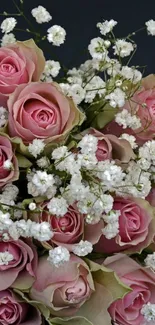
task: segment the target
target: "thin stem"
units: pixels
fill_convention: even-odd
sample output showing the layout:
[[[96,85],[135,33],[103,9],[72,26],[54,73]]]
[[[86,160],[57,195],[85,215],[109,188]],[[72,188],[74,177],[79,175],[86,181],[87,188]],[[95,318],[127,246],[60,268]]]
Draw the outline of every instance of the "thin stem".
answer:
[[[0,13],[0,16],[5,16],[3,17],[12,16],[21,16],[21,14],[19,13]]]
[[[23,17],[28,24],[33,31],[34,29],[34,28],[30,21],[28,19],[20,9],[19,7],[14,0],[12,0],[13,3],[20,15],[23,16]]]

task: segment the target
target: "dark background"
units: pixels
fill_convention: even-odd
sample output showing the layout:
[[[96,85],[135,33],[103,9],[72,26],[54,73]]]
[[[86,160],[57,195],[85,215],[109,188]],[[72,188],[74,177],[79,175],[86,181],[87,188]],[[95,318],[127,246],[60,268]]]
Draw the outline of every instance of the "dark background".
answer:
[[[96,22],[102,22],[102,19],[109,19],[113,18],[120,23],[115,28],[115,33],[120,39],[126,36],[131,32],[136,30],[144,26],[144,23],[150,19],[155,19],[155,0],[24,0],[24,9],[25,15],[29,17],[35,28],[43,34],[46,34],[46,31],[51,25],[56,24],[60,25],[65,28],[67,34],[67,38],[65,43],[59,47],[54,47],[46,41],[42,42],[40,46],[44,51],[46,58],[58,60],[66,66],[69,67],[77,66],[88,58],[87,47],[92,38],[100,36],[99,31],[96,27]],[[138,45],[137,53],[132,61],[132,64],[146,66],[145,74],[155,73],[155,37],[147,36],[146,30],[137,34],[135,38]],[[49,24],[39,24],[35,23],[35,19],[31,16],[31,10],[38,5],[43,5],[51,14],[53,18]],[[0,12],[6,11],[10,13],[17,12],[12,0],[0,0]],[[19,23],[17,27],[25,29],[27,27],[23,19],[17,17]],[[17,37],[21,40],[29,38],[29,34],[25,33],[16,33]],[[15,0],[18,5],[20,4],[20,0]],[[1,15],[0,19],[0,23],[2,22],[3,18]]]

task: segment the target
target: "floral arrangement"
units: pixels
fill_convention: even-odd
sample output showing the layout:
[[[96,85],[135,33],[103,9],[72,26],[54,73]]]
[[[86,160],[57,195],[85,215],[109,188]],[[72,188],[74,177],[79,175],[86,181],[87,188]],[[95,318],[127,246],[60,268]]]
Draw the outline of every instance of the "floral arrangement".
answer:
[[[24,14],[23,0],[20,0],[20,6],[13,1],[17,10],[14,14],[6,12],[2,13],[3,20],[0,27],[2,34],[0,52],[0,279],[0,324],[5,325],[123,325],[155,325],[155,75],[144,76],[144,67],[132,66],[132,59],[137,47],[134,38],[135,32],[123,38],[117,38],[113,32],[117,22],[112,19],[97,24],[99,36],[91,40],[88,49],[91,58],[79,66],[68,70],[60,63],[52,59],[46,61],[43,53],[39,46],[40,41],[49,42],[54,46],[59,46],[65,42],[66,32],[63,27],[51,24],[52,16],[42,5],[32,9],[34,24],[49,23],[47,35],[41,35]],[[17,41],[18,17],[24,18],[28,26],[25,32],[30,36],[27,41]],[[155,20],[149,20],[144,27],[149,35],[155,36]]]

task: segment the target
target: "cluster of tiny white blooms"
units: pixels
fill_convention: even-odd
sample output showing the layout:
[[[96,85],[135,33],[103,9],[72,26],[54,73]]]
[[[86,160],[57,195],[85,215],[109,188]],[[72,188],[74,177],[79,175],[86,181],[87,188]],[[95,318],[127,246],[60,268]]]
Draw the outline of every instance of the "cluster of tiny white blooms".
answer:
[[[108,55],[107,48],[106,50],[105,44],[103,39],[99,37],[92,39],[88,47],[89,52],[92,57],[93,58],[99,60],[106,60]]]
[[[109,100],[110,107],[111,106],[115,108],[118,107],[123,107],[125,103],[125,99],[126,95],[125,92],[123,92],[120,88],[116,88],[114,91],[109,94],[105,96],[105,99]]]
[[[70,254],[68,250],[64,247],[59,246],[49,251],[49,255],[47,259],[51,265],[56,266],[54,267],[58,267],[62,266],[62,265],[70,260]]]
[[[54,164],[56,169],[61,171],[65,171],[71,174],[77,173],[80,167],[78,164],[79,162],[75,160],[75,154],[72,153],[67,150],[69,149],[65,146],[61,146],[63,147],[56,148],[52,153],[52,159],[56,160],[55,161]]]
[[[59,147],[53,150],[52,155],[51,153],[52,159],[57,160],[58,160],[65,157],[67,153],[68,154],[69,154],[67,146],[63,146]]]
[[[110,223],[111,224],[115,223],[119,221],[120,211],[118,210],[111,210],[109,213],[102,216],[103,220],[108,224]]]
[[[103,35],[105,35],[113,30],[113,28],[117,23],[118,22],[112,19],[109,21],[107,21],[107,20],[102,23],[97,23],[97,27],[100,29],[100,33]]]
[[[123,139],[127,140],[130,144],[132,148],[132,149],[136,149],[138,146],[136,142],[136,138],[132,135],[131,135],[124,133],[119,137],[119,139]]]
[[[61,68],[60,63],[57,61],[51,60],[47,60],[45,64],[45,67],[41,78],[43,81],[47,81],[47,83],[50,79],[52,82],[52,77],[56,77],[58,75]]]
[[[29,208],[32,212],[33,211],[36,209],[36,203],[32,202],[29,204]]]
[[[31,178],[30,176],[30,180],[28,183],[28,193],[35,197],[40,195],[44,195],[48,197],[46,198],[50,198],[53,197],[56,193],[56,189],[54,176],[50,174],[46,174],[48,173],[45,171],[35,171],[37,172],[33,174]]]
[[[112,238],[116,237],[119,232],[119,224],[118,222],[114,222],[112,223],[108,223],[102,230],[103,235],[108,239],[112,239]]]
[[[96,217],[100,217],[98,218],[100,219],[103,213],[107,213],[112,209],[113,205],[113,198],[111,195],[105,194],[100,194],[100,195],[99,199],[98,196],[90,192],[87,196],[79,201],[78,201],[77,205],[79,210],[82,214],[90,214]]]
[[[123,196],[130,195],[134,197],[138,197],[145,198],[149,193],[151,189],[151,185],[150,176],[151,176],[150,172],[143,170],[142,169],[138,162],[132,161],[131,160],[126,170],[126,175],[124,180],[119,186],[117,189],[117,194]]]
[[[39,139],[35,139],[31,142],[33,143],[30,143],[28,147],[28,150],[36,159],[39,154],[40,156],[40,153],[44,150],[45,146],[44,140]]]
[[[6,124],[8,117],[8,112],[6,108],[2,107],[0,107],[0,129],[2,127]]]
[[[121,167],[116,165],[114,161],[106,160],[104,161],[100,161],[98,164],[96,174],[99,179],[100,179],[104,186],[106,190],[111,190],[116,187],[122,182],[125,176],[125,174],[121,168]]]
[[[31,12],[33,17],[35,18],[37,23],[41,24],[44,23],[48,23],[52,18],[50,14],[43,6],[39,5],[39,6],[33,9],[32,10]]]
[[[1,194],[0,195],[0,204],[2,204],[3,209],[8,210],[9,208],[9,206],[13,206],[15,205],[15,201],[19,192],[18,188],[16,188],[18,187],[12,184],[7,184],[3,189]]]
[[[79,104],[84,100],[85,96],[85,90],[78,84],[74,84],[70,86],[69,89],[68,93],[66,94],[70,97],[72,97],[72,98],[76,104]]]
[[[14,29],[17,23],[16,19],[12,17],[8,18],[7,18],[4,20],[3,21],[1,24],[1,27],[0,27],[2,31],[2,33],[8,34],[9,33]]]
[[[138,70],[137,69],[126,66],[123,66],[120,72],[120,75],[124,77],[123,78],[130,80],[134,84],[138,83],[142,78],[142,73]]]
[[[151,268],[151,270],[155,271],[155,252],[151,254],[148,254],[144,261],[146,266],[150,268]]]
[[[128,42],[122,39],[118,39],[113,47],[114,51],[114,54],[119,56],[124,57],[129,56],[134,49],[134,47],[132,43],[130,42]]]
[[[114,77],[120,73],[121,65],[118,60],[114,59],[112,59],[108,62],[107,67],[107,74]]]
[[[55,197],[51,199],[47,205],[47,207],[49,211],[52,215],[56,215],[57,217],[61,217],[65,215],[67,212],[68,208],[68,204],[66,200],[62,197]]]
[[[3,252],[0,252],[0,266],[4,265],[8,265],[9,263],[9,262],[13,261],[14,258],[12,254],[11,254],[7,251]]]
[[[144,24],[147,26],[147,30],[148,34],[153,35],[151,36],[155,36],[155,21],[152,19],[148,21]]]
[[[8,160],[4,161],[3,168],[7,170],[9,170],[13,169],[13,163],[9,160],[11,159],[6,159]]]
[[[98,76],[94,76],[90,81],[90,82],[86,84],[85,88],[84,88],[86,92],[85,98],[85,102],[87,103],[91,103],[96,96],[96,95],[100,95],[98,96],[101,97],[105,94],[106,90],[106,83]]]
[[[64,28],[58,25],[54,25],[48,29],[47,32],[48,33],[47,36],[48,41],[54,45],[55,46],[59,46],[64,43],[66,36],[66,32]]]
[[[151,304],[149,301],[147,304],[144,304],[141,310],[141,313],[144,317],[147,322],[155,321],[155,304]]]
[[[139,158],[144,158],[149,161],[151,162],[151,164],[155,165],[155,140],[150,140],[152,141],[147,141],[143,146],[139,148]]]
[[[94,136],[90,134],[86,134],[78,144],[78,146],[81,150],[81,152],[87,154],[91,153],[95,153],[97,149],[98,141],[97,137],[94,137]]]
[[[9,44],[10,45],[11,44],[15,44],[16,43],[16,39],[14,34],[12,33],[8,33],[10,34],[6,34],[2,37],[1,42],[1,46],[5,46]]]
[[[128,127],[134,130],[139,128],[141,127],[141,123],[140,118],[135,115],[131,115],[129,111],[127,109],[123,109],[123,110],[115,115],[115,119],[116,123],[122,126],[123,128],[124,129]]]
[[[38,166],[38,167],[43,168],[48,168],[50,164],[50,162],[48,158],[49,157],[44,156],[42,157],[36,161],[36,162]]]
[[[74,245],[73,250],[72,250],[75,255],[80,256],[85,256],[92,252],[93,248],[92,243],[88,242],[90,241],[85,241],[81,240],[79,243]]]
[[[8,213],[4,214],[1,210],[0,213],[0,232],[2,232],[6,231],[12,239],[17,240],[21,237],[28,238],[33,238],[40,241],[46,241],[50,240],[53,236],[53,232],[52,231],[49,223],[47,222],[37,223],[30,220],[26,220],[22,219],[18,221],[12,222],[14,221],[10,219],[10,214]]]

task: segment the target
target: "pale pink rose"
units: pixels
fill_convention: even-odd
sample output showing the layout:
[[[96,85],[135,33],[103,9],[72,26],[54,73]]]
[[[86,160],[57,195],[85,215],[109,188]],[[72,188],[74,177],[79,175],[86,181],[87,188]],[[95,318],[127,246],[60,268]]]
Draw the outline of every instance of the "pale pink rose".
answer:
[[[64,96],[64,95],[59,89],[57,84],[53,83],[43,83],[39,82],[37,83],[23,84],[18,86],[12,95],[10,95],[8,102],[9,117],[8,122],[9,134],[13,137],[20,137],[26,145],[31,142],[36,138],[40,139],[44,139],[46,143],[48,143],[64,139],[72,129],[76,125],[81,122],[83,115],[74,104],[72,100]]]
[[[86,133],[91,134],[96,137],[98,138],[98,144],[96,154],[98,161],[102,161],[108,159],[115,159],[125,163],[129,162],[131,158],[134,158],[134,154],[130,144],[127,140],[123,139],[119,139],[119,138],[112,134],[107,134],[105,135],[92,127],[84,132],[86,135]]]
[[[153,240],[154,235],[155,231],[155,222],[154,213],[153,209],[148,202],[142,199],[136,199],[132,198],[128,199],[120,197],[114,198],[113,210],[120,210],[119,223],[119,232],[117,236],[113,239],[106,239],[104,235],[100,239],[99,243],[96,245],[95,250],[99,252],[112,253],[123,251],[131,252],[140,251],[144,248],[150,245]]]
[[[104,133],[108,133],[111,132],[119,137],[122,133],[126,133],[131,134],[135,136],[139,144],[142,144],[147,141],[155,138],[155,75],[153,75],[153,74],[146,77],[142,80],[142,87],[136,92],[135,93],[133,97],[130,101],[130,103],[126,102],[125,106],[122,108],[128,109],[130,113],[131,111],[136,112],[137,118],[138,116],[141,122],[141,127],[133,130],[129,128],[125,129],[124,129],[120,126],[114,121],[110,122],[103,130]]]
[[[47,306],[50,310],[52,315],[61,316],[69,316],[74,315],[83,304],[90,298],[91,294],[94,290],[94,285],[93,280],[91,274],[87,265],[83,260],[76,256],[72,255],[69,262],[67,262],[63,265],[58,267],[58,268],[50,264],[47,260],[47,256],[41,257],[39,260],[39,264],[37,270],[36,280],[32,287],[30,294],[31,298],[40,302]]]
[[[0,47],[0,106],[6,106],[7,100],[9,95],[16,89],[17,85],[24,83],[27,83],[31,81],[38,81],[44,69],[45,61],[42,51],[36,45],[33,40],[29,40],[24,42],[18,42],[14,45],[10,45],[5,47]]]
[[[121,280],[123,282],[133,290],[128,293],[121,299],[117,300],[111,304],[108,310],[113,321],[120,325],[146,325],[146,321],[141,313],[141,310],[144,304],[146,304],[149,302],[153,304],[155,303],[155,275],[152,271],[147,268],[143,267],[127,256],[122,254],[118,254],[108,258],[104,261],[104,265],[109,268],[115,271]],[[150,325],[154,325],[154,322],[149,322]]]
[[[42,323],[40,312],[33,306],[29,304],[22,300],[20,296],[16,294],[11,290],[2,290],[4,291],[0,291],[0,324],[3,325],[41,325]]]
[[[1,188],[8,183],[10,183],[18,179],[19,175],[19,173],[18,162],[13,150],[12,145],[8,137],[0,135],[0,188]],[[11,163],[12,161],[13,166],[10,170],[6,169],[3,167],[6,160],[10,160]]]
[[[73,250],[74,246],[82,240],[87,240],[93,244],[96,244],[101,236],[102,235],[103,221],[93,225],[90,225],[85,222],[85,215],[81,214],[78,210],[76,204],[70,205],[67,212],[63,217],[59,217],[52,215],[48,212],[47,207],[48,202],[44,202],[46,203],[41,204],[41,208],[45,210],[38,216],[35,216],[35,221],[45,221],[49,222],[53,231],[54,235],[50,241],[42,243],[44,247],[51,249],[52,246],[58,246],[63,244],[69,251]],[[30,219],[34,218],[34,213]]]
[[[19,239],[20,240],[15,241],[11,240],[6,242],[0,241],[0,252],[6,252],[6,251],[12,255],[13,256],[13,260],[7,263],[9,264],[5,265],[0,265],[0,290],[4,290],[10,287],[10,286],[23,289],[24,288],[30,287],[34,281],[36,269],[37,269],[37,253],[36,249],[30,240],[25,242],[24,241]]]

